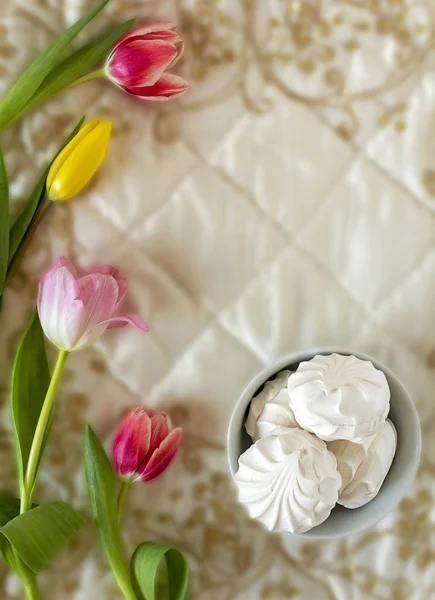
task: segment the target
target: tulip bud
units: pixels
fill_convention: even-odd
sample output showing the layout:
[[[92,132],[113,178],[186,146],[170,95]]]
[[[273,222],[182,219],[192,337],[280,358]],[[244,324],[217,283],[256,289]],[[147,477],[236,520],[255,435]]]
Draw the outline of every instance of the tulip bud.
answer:
[[[152,410],[139,407],[130,412],[122,424],[114,441],[113,452],[115,467],[122,478],[130,483],[140,480],[149,481],[156,478],[166,470],[174,458],[182,440],[183,432],[181,428],[172,429],[170,418],[164,413],[158,413]]]
[[[105,70],[106,76],[127,93],[140,99],[151,102],[160,102],[180,96],[185,93],[188,88],[187,82],[181,77],[165,72],[178,61],[183,52],[183,43],[174,23],[166,22],[135,28],[121,38],[106,61]]]
[[[68,200],[80,193],[96,172],[106,155],[112,127],[112,122],[95,120],[83,126],[76,135],[59,154],[53,163],[49,171],[46,184],[47,193],[49,198],[54,201]]]

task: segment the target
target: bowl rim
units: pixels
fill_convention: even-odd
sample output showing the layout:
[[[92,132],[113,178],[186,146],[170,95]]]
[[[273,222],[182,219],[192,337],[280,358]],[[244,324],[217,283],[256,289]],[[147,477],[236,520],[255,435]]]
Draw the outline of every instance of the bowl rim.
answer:
[[[226,441],[227,459],[230,473],[233,481],[237,468],[239,456],[235,457],[232,451],[237,437],[242,434],[238,426],[241,411],[245,414],[248,406],[256,393],[263,384],[282,370],[291,366],[313,358],[317,355],[328,355],[332,354],[353,355],[362,360],[370,361],[378,369],[383,371],[388,379],[392,379],[401,392],[401,399],[407,406],[413,419],[412,426],[416,433],[416,443],[411,454],[408,459],[406,469],[401,480],[407,484],[402,486],[403,490],[413,482],[418,468],[421,452],[422,439],[418,414],[411,396],[405,386],[394,372],[375,357],[362,352],[345,347],[323,346],[313,348],[309,348],[291,353],[282,356],[266,367],[250,380],[241,393],[233,408],[228,424]],[[316,531],[320,525],[300,534],[293,534],[287,531],[282,534],[303,539],[331,539],[360,532],[374,525],[392,511],[398,504],[406,493],[402,493],[381,509],[375,518],[366,524],[356,525],[336,534],[328,534]]]

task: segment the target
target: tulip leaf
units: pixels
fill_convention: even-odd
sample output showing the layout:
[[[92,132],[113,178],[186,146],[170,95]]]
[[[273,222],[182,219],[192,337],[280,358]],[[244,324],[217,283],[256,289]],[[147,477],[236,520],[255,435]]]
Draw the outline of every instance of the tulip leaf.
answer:
[[[40,414],[51,379],[45,344],[44,334],[36,312],[32,318],[21,339],[16,353],[12,372],[11,389],[11,412],[16,444],[20,489],[23,489],[25,474],[34,435]],[[44,453],[42,448],[40,456]]]
[[[105,554],[119,586],[126,598],[135,598],[131,585],[127,569],[125,565],[118,522],[117,497],[117,486],[114,472],[106,453],[100,441],[90,426],[87,426],[85,436],[85,449],[84,462],[86,479],[89,497],[93,515]]]
[[[10,521],[15,518],[20,514],[20,499],[13,496],[7,493],[0,492],[0,528],[6,525]],[[0,534],[0,552],[8,565],[22,576],[23,570],[27,570],[29,575],[32,573],[25,564],[17,565],[17,558],[9,541],[4,536]],[[36,507],[38,505],[34,504],[32,508]]]
[[[4,492],[0,492],[0,527],[2,527],[8,523],[11,520],[16,517],[20,514],[20,499],[9,494]],[[38,506],[35,503],[33,506],[34,507]]]
[[[0,148],[0,291],[2,290],[6,275],[8,266],[9,248],[9,191],[8,180],[2,152]]]
[[[59,64],[44,80],[25,108],[26,111],[35,107],[58,93],[76,81],[80,77],[86,74],[99,62],[107,56],[109,52],[120,38],[131,28],[134,23],[134,19],[122,23],[114,26],[72,54]]]
[[[84,28],[108,3],[111,0],[100,0],[79,20],[73,25],[62,33],[46,50],[39,55],[36,59],[24,72],[19,78],[3,100],[0,105],[0,129],[4,128],[17,114],[21,112],[46,77],[57,65],[62,55],[74,39]]]
[[[0,493],[0,527],[2,527],[8,523],[11,520],[20,514],[20,500],[17,498],[5,493]]]
[[[21,561],[19,559],[8,539],[1,534],[1,528],[0,531],[0,552],[2,555],[4,560],[9,566],[13,570],[17,573],[22,580],[28,581],[36,577],[35,573],[24,563]]]
[[[13,496],[7,493],[0,492],[0,528],[6,525],[10,521],[15,518],[20,514],[20,499]],[[4,536],[0,535],[0,551],[2,554],[5,561],[11,568],[16,570],[16,558],[14,555],[12,547],[8,541]],[[37,506],[35,503],[33,507]]]
[[[0,529],[0,535],[4,536],[15,550],[23,562],[34,572],[38,573],[44,569],[61,549],[76,535],[83,525],[83,519],[70,505],[61,501],[54,501],[37,507],[17,516]]]
[[[178,550],[165,545],[154,542],[143,542],[135,551],[131,560],[131,573],[133,586],[138,597],[142,600],[157,600],[157,590],[156,582],[162,560],[165,559],[167,570],[167,584],[169,596],[169,600],[185,600],[188,596],[188,583],[189,575],[187,563],[182,553]]]
[[[4,560],[14,571],[18,571],[17,563],[16,558],[14,554],[12,546],[6,538],[0,534],[0,551],[2,555]]]
[[[19,247],[34,217],[38,207],[44,195],[45,189],[45,183],[48,173],[48,167],[38,181],[35,187],[29,197],[25,205],[13,224],[10,231],[9,252],[9,262],[11,262]]]
[[[20,514],[20,500],[6,493],[0,493],[0,527],[2,527]],[[0,535],[0,551],[5,561],[12,569],[16,570],[16,561],[12,547],[6,538]]]
[[[16,261],[16,254],[26,236],[44,201],[45,193],[45,184],[51,164],[53,163],[57,156],[72,139],[77,134],[83,123],[86,117],[83,117],[74,128],[54,157],[53,159],[40,178],[22,210],[13,224],[10,231],[9,252],[9,269],[11,268],[11,264]]]

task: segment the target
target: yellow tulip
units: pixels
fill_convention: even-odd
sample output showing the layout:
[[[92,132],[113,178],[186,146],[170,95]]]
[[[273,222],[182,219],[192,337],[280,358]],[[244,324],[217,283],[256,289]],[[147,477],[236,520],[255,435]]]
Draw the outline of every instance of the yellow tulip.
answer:
[[[50,199],[54,201],[68,200],[80,193],[94,175],[105,158],[112,128],[112,122],[95,120],[83,126],[76,135],[60,153],[54,161],[49,171],[46,184],[47,193]]]

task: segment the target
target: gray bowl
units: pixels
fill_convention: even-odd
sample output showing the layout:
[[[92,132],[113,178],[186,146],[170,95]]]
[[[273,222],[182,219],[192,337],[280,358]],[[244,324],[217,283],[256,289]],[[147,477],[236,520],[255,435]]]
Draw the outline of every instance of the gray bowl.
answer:
[[[397,449],[391,468],[377,496],[367,504],[357,509],[347,509],[337,504],[328,519],[316,527],[302,534],[293,537],[308,539],[327,539],[340,537],[361,531],[372,526],[388,514],[410,490],[418,467],[421,449],[421,434],[418,416],[409,393],[398,378],[386,367],[377,360],[362,353],[339,348],[322,348],[318,349],[301,351],[283,357],[257,375],[246,387],[235,405],[229,424],[227,439],[227,452],[230,471],[233,478],[238,468],[238,457],[253,443],[244,426],[251,400],[261,389],[265,382],[284,369],[296,370],[300,362],[310,360],[317,354],[324,355],[335,353],[346,355],[353,355],[363,360],[371,361],[376,368],[383,371],[387,379],[391,393],[391,405],[388,417],[393,423],[397,431]]]

